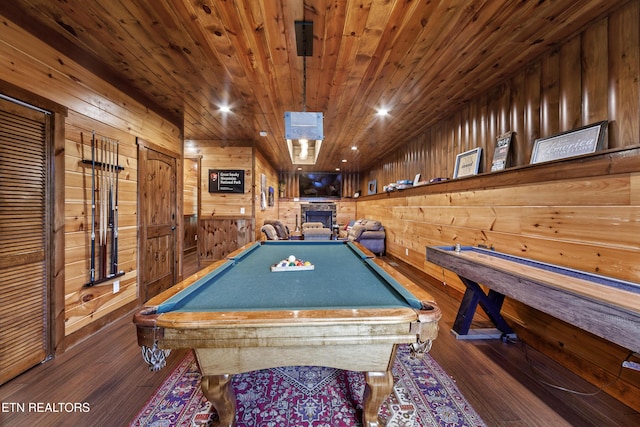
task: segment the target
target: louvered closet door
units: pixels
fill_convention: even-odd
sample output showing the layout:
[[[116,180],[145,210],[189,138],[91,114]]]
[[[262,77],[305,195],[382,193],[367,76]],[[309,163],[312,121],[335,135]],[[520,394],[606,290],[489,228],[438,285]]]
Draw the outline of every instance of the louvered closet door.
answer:
[[[46,146],[49,115],[20,106],[8,101],[0,100],[0,385],[47,358],[47,311],[48,305],[47,256],[47,244],[48,228],[46,200],[47,196],[47,161]]]

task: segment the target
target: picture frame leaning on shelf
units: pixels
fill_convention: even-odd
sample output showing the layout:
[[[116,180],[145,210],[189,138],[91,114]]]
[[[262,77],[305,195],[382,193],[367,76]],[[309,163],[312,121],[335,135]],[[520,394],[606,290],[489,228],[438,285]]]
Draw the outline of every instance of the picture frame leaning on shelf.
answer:
[[[510,154],[510,148],[515,132],[509,131],[499,135],[496,139],[496,145],[493,156],[491,167],[491,171],[497,171],[502,170],[510,166],[511,157]]]
[[[607,137],[606,139],[608,121],[602,121],[565,132],[560,133],[549,137],[541,138],[535,140],[530,162],[532,164],[588,154],[601,150],[606,149]]]
[[[476,148],[457,155],[454,169],[454,173],[453,178],[460,178],[473,175],[477,175],[479,173],[479,169],[482,152],[482,147]]]

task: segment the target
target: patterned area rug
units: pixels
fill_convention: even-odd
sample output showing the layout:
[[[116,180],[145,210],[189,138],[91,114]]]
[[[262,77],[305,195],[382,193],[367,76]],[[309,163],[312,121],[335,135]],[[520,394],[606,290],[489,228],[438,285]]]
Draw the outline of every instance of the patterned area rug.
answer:
[[[362,397],[365,385],[363,373],[320,367],[285,367],[251,372],[234,376],[232,382],[236,394],[238,427],[338,427],[361,426]],[[400,346],[392,371],[395,379],[395,385],[392,393],[382,406],[379,416],[384,425],[391,427],[438,426],[485,426],[482,420],[461,394],[454,382],[438,364],[428,354],[421,360],[411,358],[407,346]],[[210,426],[216,415],[200,389],[200,374],[194,357],[191,352],[169,376],[130,425],[131,427]]]

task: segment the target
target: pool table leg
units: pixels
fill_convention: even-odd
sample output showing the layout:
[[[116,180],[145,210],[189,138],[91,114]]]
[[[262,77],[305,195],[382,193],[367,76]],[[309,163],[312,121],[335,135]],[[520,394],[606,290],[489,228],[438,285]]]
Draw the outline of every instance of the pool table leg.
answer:
[[[392,391],[394,383],[393,376],[390,369],[384,372],[366,372],[365,377],[366,383],[364,395],[363,410],[363,427],[377,427],[381,426],[378,418],[378,414],[380,407]]]
[[[236,427],[236,402],[235,395],[231,383],[232,375],[215,375],[203,376],[201,382],[201,387],[206,398],[211,402],[217,413],[219,418],[219,424],[213,424],[222,427]]]

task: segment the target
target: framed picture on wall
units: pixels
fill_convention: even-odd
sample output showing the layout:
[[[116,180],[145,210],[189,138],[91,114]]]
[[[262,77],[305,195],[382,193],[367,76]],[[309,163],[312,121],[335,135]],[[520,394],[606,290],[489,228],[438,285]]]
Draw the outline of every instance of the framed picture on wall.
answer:
[[[372,180],[368,182],[368,195],[372,195],[377,193],[377,180]]]
[[[531,164],[577,156],[592,153],[606,148],[606,134],[608,122],[603,121],[597,123],[579,128],[552,136],[535,140],[530,163]]]
[[[454,173],[453,178],[459,178],[478,174],[481,159],[482,149],[483,148],[479,147],[457,155],[454,169]]]
[[[510,156],[510,146],[512,141],[513,135],[513,131],[508,131],[503,134],[498,136],[496,140],[496,145],[492,161],[491,171],[495,171],[502,170],[509,166]]]
[[[261,174],[260,181],[260,206],[261,210],[265,210],[267,207],[267,185],[266,176],[265,174]]]

